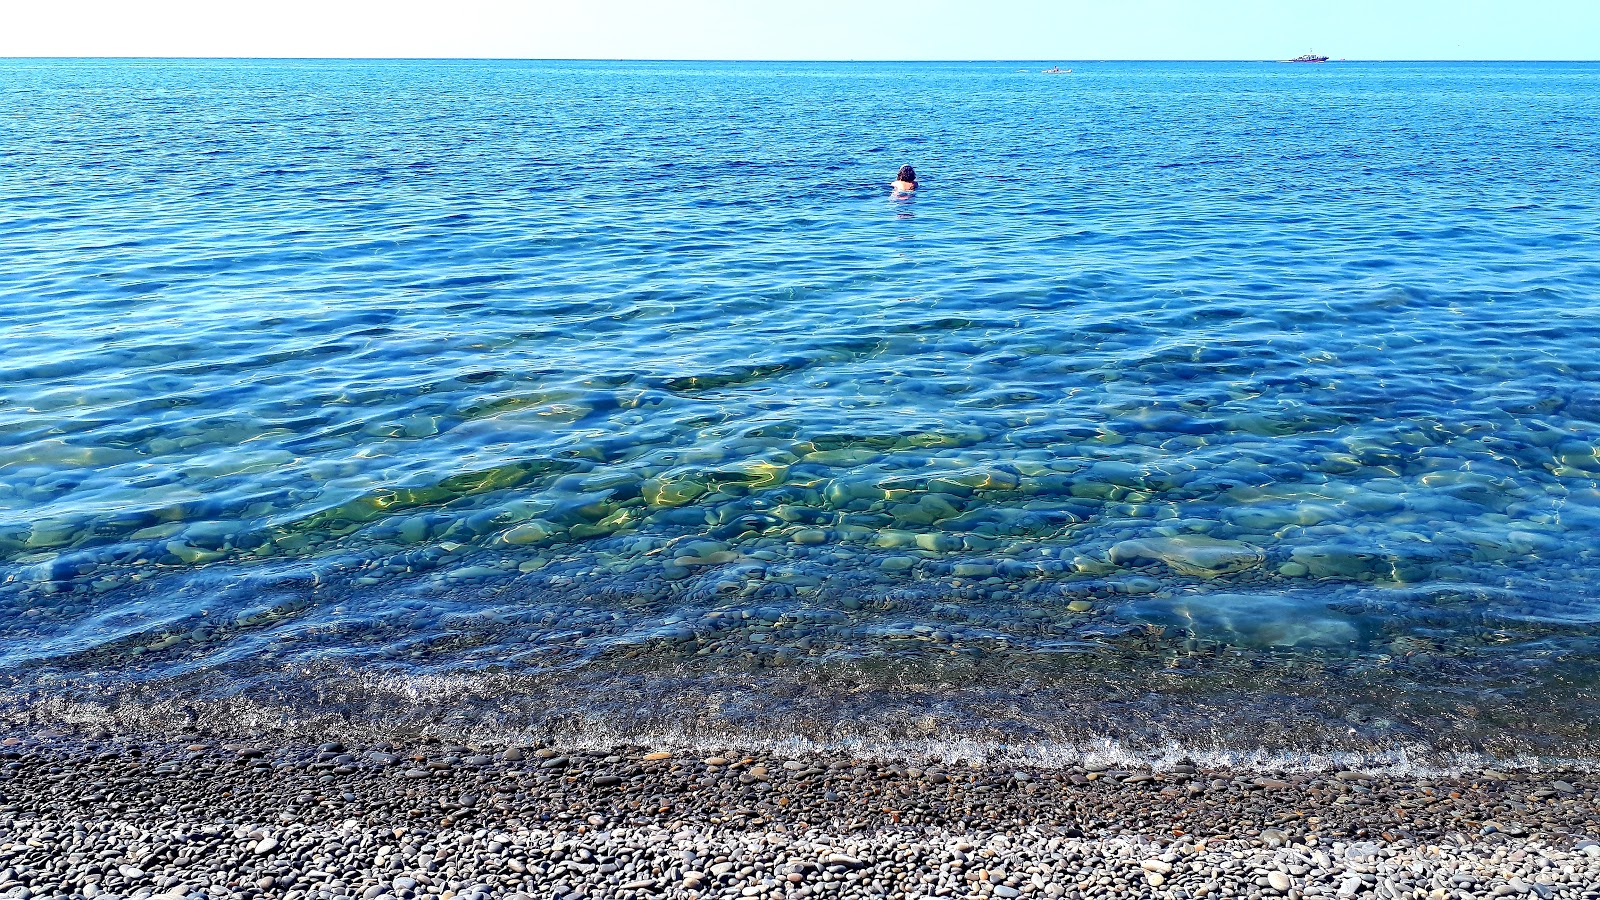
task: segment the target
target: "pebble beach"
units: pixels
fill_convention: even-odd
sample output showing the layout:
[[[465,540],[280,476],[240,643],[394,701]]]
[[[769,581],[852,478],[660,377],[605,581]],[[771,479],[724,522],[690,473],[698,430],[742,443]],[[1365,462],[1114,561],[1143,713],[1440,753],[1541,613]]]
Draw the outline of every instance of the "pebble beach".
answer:
[[[20,727],[0,742],[0,895],[9,898],[376,900],[699,897],[1201,898],[1205,897],[1600,898],[1600,818],[1593,775],[1576,768],[1423,776],[1344,771],[1256,772],[1204,771],[1183,761],[1159,771],[1088,767],[1022,771],[971,763],[866,760],[640,747],[460,746],[430,738],[410,745],[319,743],[264,732],[236,738],[205,731],[152,735]]]

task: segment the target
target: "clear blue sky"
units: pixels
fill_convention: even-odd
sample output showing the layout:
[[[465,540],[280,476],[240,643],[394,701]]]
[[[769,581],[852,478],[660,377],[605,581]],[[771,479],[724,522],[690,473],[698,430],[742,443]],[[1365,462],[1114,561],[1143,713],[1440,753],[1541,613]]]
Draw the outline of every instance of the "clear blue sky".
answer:
[[[242,56],[719,59],[1272,59],[1315,50],[1340,59],[1600,59],[1600,0],[1060,0],[55,0],[21,0],[6,12],[0,34],[0,56]]]

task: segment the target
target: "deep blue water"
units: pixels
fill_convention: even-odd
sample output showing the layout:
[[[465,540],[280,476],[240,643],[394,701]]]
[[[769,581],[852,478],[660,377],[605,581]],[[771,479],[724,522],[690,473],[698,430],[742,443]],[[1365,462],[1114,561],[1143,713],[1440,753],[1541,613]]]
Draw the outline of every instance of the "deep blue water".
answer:
[[[1078,63],[1062,77],[1036,63],[876,64],[9,60],[0,67],[0,672],[36,704],[90,692],[362,715],[373,706],[506,728],[575,714],[599,730],[726,728],[782,739],[859,724],[867,740],[1209,740],[1218,745],[1424,747],[1580,756],[1594,753],[1600,554],[1600,64]],[[891,196],[887,184],[903,162],[922,176],[915,196]]]

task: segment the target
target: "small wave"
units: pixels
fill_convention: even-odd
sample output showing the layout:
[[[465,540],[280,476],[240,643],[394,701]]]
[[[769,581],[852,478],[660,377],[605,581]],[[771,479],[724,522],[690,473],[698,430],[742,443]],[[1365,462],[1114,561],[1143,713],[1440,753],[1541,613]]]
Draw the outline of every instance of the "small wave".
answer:
[[[857,759],[1051,769],[1146,769],[1165,772],[1183,764],[1207,770],[1258,773],[1353,771],[1412,778],[1568,767],[1600,772],[1600,754],[1594,746],[1581,753],[1458,750],[1416,741],[1396,741],[1368,747],[1332,747],[1310,740],[1278,746],[1254,746],[1242,731],[1229,737],[1130,739],[1110,735],[995,737],[983,723],[974,721],[970,733],[894,734],[904,728],[850,718],[802,734],[786,723],[786,710],[777,704],[762,724],[707,723],[687,709],[669,705],[647,724],[625,717],[610,718],[567,711],[535,726],[506,713],[529,698],[507,698],[493,710],[451,708],[461,697],[482,691],[481,678],[376,675],[354,676],[344,689],[371,702],[371,707],[317,708],[240,698],[205,700],[123,689],[120,696],[87,699],[55,686],[38,691],[0,691],[0,717],[36,726],[53,725],[160,734],[197,727],[220,735],[271,734],[284,739],[411,742],[428,737],[486,747],[554,743],[580,750],[640,746],[704,755],[757,750],[780,756],[819,755]],[[682,724],[662,724],[682,713]]]

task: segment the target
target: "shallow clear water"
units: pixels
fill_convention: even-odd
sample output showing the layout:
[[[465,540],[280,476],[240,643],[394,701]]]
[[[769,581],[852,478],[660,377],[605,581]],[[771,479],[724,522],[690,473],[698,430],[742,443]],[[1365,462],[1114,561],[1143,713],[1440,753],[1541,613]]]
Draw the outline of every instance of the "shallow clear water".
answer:
[[[0,61],[0,295],[0,666],[16,689],[224,700],[346,715],[371,706],[482,721],[578,719],[624,731],[649,713],[804,737],[864,722],[862,734],[1063,738],[1425,746],[1593,754],[1600,623],[1600,228],[1600,64],[1076,64],[1072,76],[1040,76],[1038,64],[429,63]],[[908,161],[923,178],[915,197],[890,197],[886,182]],[[742,719],[705,693],[760,699]]]

